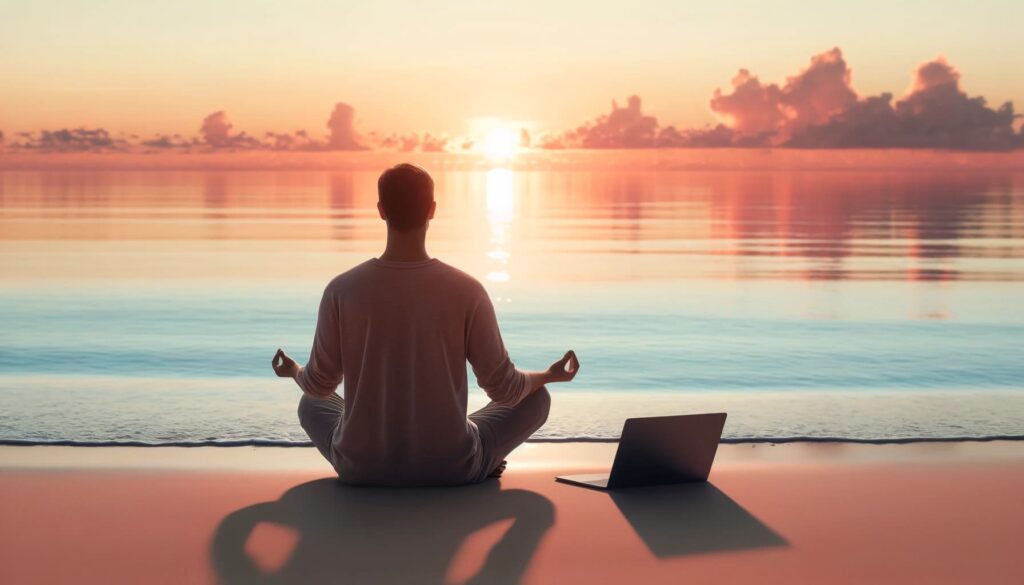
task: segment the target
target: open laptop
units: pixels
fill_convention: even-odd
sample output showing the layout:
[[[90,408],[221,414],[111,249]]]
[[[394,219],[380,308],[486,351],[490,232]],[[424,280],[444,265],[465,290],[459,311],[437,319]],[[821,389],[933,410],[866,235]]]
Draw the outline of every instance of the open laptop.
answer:
[[[726,413],[705,414],[639,418],[626,419],[610,473],[558,476],[556,481],[594,489],[610,489],[692,482],[703,482],[707,480],[717,449],[726,418]]]

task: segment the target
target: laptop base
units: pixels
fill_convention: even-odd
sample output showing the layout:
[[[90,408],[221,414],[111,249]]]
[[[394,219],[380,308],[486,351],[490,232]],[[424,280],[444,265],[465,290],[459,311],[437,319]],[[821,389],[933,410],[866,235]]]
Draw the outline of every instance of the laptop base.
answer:
[[[562,476],[556,477],[556,481],[564,483],[592,489],[603,490],[608,490],[609,473],[602,474],[586,474]]]

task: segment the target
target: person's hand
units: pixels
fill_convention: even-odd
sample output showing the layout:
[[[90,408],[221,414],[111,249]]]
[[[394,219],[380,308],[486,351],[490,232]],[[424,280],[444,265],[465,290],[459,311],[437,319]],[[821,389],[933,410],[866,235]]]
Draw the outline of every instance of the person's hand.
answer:
[[[548,378],[551,382],[567,382],[573,380],[575,376],[579,371],[580,365],[577,357],[573,350],[569,350],[562,358],[552,364],[548,369],[546,373]]]
[[[296,362],[286,354],[283,350],[279,348],[272,359],[272,366],[276,375],[280,377],[293,378],[298,374],[300,368]]]

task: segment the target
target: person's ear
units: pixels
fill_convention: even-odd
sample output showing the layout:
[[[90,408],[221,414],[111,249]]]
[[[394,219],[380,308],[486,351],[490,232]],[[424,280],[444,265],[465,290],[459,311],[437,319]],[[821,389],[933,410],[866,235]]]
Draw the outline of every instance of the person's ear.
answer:
[[[377,208],[381,219],[386,221],[387,219],[385,212],[381,203],[378,200],[377,204]]]
[[[436,208],[436,201],[432,201],[431,204],[427,218],[429,219],[433,219]]]

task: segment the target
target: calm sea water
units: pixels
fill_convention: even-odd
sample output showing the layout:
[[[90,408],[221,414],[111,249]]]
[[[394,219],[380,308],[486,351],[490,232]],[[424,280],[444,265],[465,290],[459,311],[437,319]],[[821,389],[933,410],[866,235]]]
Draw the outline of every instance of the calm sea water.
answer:
[[[556,386],[553,414],[541,437],[615,437],[628,416],[728,410],[728,437],[838,437],[866,439],[1024,435],[1024,172],[1000,170],[773,170],[574,167],[569,163],[545,170],[482,164],[464,168],[438,157],[426,160],[437,178],[438,212],[430,232],[430,252],[480,278],[492,294],[512,357],[522,368],[541,369],[571,346],[580,354],[583,369],[574,384]],[[385,231],[374,209],[377,167],[361,169],[200,171],[0,170],[0,439],[173,442],[246,440],[303,441],[294,411],[300,393],[292,383],[274,378],[268,364],[278,345],[300,359],[308,354],[319,296],[330,277],[380,252]],[[472,405],[483,405],[483,392],[472,389]]]

